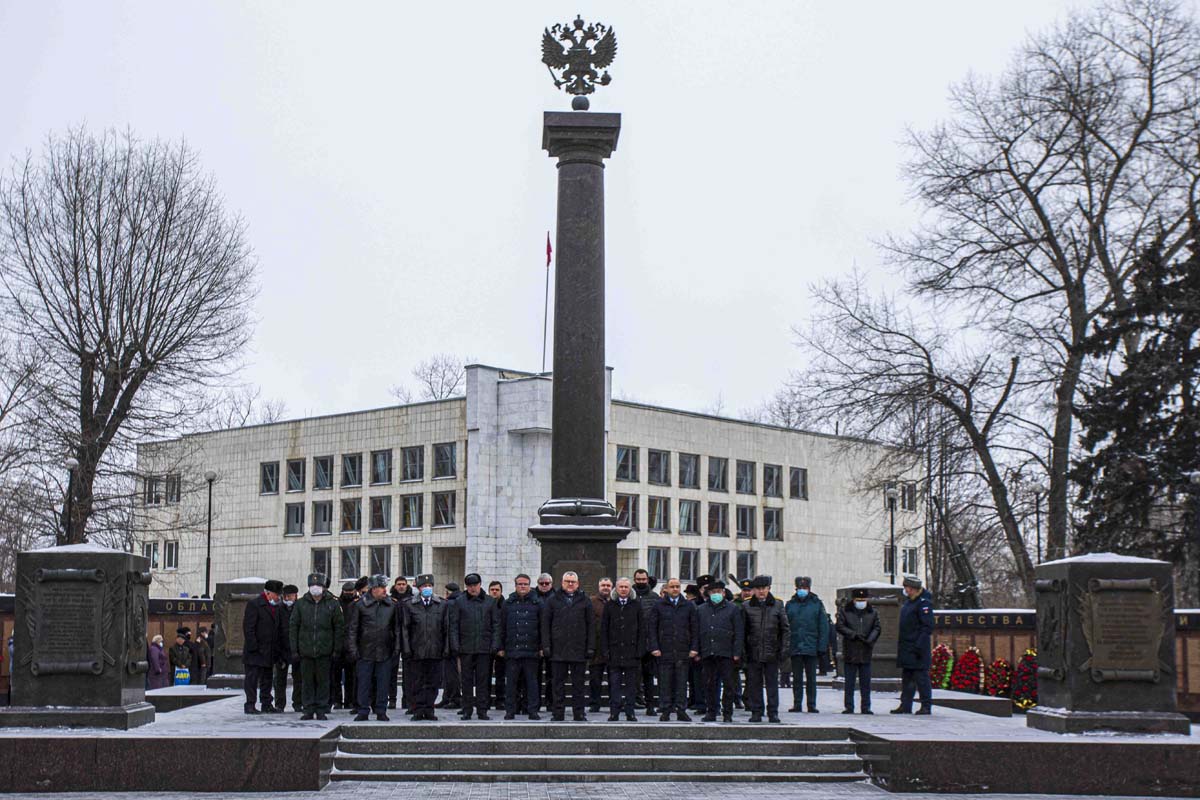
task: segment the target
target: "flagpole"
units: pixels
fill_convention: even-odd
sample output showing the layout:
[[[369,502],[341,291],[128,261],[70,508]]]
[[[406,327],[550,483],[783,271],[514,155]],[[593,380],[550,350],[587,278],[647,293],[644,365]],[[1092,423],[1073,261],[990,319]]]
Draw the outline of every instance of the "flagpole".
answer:
[[[541,371],[543,374],[546,370],[546,357],[548,325],[548,307],[551,253],[551,249],[549,231],[547,231],[547,256],[545,286],[544,320],[543,331],[543,341],[542,364]]]

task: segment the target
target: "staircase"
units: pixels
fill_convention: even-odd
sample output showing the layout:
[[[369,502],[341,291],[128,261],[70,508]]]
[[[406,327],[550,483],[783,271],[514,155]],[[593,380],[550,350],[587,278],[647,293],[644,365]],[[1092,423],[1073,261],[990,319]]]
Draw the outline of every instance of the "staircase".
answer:
[[[354,723],[342,725],[331,780],[356,781],[594,782],[607,781],[844,782],[866,780],[862,763],[844,729],[764,724],[635,723],[443,722],[428,723]]]

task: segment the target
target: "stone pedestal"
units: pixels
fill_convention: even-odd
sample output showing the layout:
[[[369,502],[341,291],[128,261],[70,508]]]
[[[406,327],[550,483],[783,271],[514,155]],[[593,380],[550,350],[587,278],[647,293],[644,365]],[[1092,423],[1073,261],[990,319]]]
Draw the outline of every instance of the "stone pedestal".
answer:
[[[213,639],[213,662],[212,671],[206,683],[209,688],[218,689],[240,688],[244,685],[243,646],[243,621],[246,604],[262,593],[266,579],[258,577],[248,577],[216,584],[213,599],[214,616],[212,633]]]
[[[1189,733],[1190,723],[1176,708],[1176,674],[1172,565],[1166,562],[1104,554],[1090,554],[1038,565],[1035,584],[1037,598],[1038,706],[1027,713],[1028,726],[1060,733],[1104,731]]]
[[[145,675],[148,670],[146,632],[148,613],[148,589],[151,579],[148,558],[84,543],[21,553],[17,556],[14,656],[12,667],[12,706],[0,709],[0,726],[97,727],[128,729],[154,721],[154,707],[145,700]]]
[[[838,588],[836,594],[836,608],[827,609],[836,623],[837,609],[852,601],[851,590],[866,588],[869,594],[868,600],[878,613],[881,627],[881,633],[872,653],[872,691],[899,692],[901,688],[901,671],[897,664],[898,636],[900,607],[905,600],[901,587],[890,583],[874,582],[865,582]],[[844,689],[844,667],[841,661],[842,643],[838,640],[839,659],[837,676],[833,682],[834,689]],[[831,631],[831,635],[837,635],[835,631]]]

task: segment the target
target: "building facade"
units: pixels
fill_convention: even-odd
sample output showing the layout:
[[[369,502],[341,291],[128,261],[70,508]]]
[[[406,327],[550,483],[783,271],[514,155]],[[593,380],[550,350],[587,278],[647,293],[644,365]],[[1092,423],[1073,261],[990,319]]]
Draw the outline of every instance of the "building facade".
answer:
[[[142,551],[154,564],[153,597],[204,594],[207,563],[211,552],[210,584],[247,575],[264,575],[300,585],[310,570],[330,574],[335,582],[375,573],[391,576],[432,572],[442,584],[472,571],[510,586],[515,573],[540,571],[540,547],[527,533],[550,490],[551,377],[475,365],[467,367],[464,397],[197,434],[140,446],[137,463],[144,485],[135,513]],[[789,594],[794,575],[810,575],[825,590],[852,582],[890,577],[891,514],[881,489],[863,488],[878,445],[849,447],[842,438],[610,399],[606,408],[608,498],[633,530],[617,551],[622,575],[644,566],[656,577],[678,576],[688,583],[701,574],[774,575],[778,594]],[[912,483],[902,480],[895,512],[897,573],[922,573],[923,518]]]

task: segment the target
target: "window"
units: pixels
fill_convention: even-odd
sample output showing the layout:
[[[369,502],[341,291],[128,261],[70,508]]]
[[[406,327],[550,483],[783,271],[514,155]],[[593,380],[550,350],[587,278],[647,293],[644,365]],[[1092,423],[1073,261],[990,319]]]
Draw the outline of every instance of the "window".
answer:
[[[456,443],[451,443],[433,444],[434,466],[434,478],[451,478],[456,476]]]
[[[401,496],[401,529],[419,529],[423,527],[423,495],[419,494]]]
[[[782,541],[782,509],[774,508],[763,508],[763,539],[767,541]]]
[[[764,496],[775,497],[782,497],[782,467],[778,465],[763,464],[763,492]]]
[[[322,575],[328,578],[332,578],[331,571],[331,550],[326,548],[312,550],[311,560],[312,572]]]
[[[302,535],[304,532],[304,503],[290,503],[285,505],[285,535]]]
[[[915,575],[919,572],[918,551],[917,547],[905,547],[901,549],[902,565],[902,573],[908,575]]]
[[[904,482],[900,488],[900,506],[901,510],[911,512],[916,510],[916,482]]]
[[[670,452],[650,449],[648,453],[648,482],[657,485],[670,485]]]
[[[455,525],[456,492],[439,492],[433,494],[434,514],[433,527],[451,527]]]
[[[708,534],[712,536],[717,536],[728,537],[728,505],[723,503],[708,503]]]
[[[305,459],[294,459],[286,461],[287,473],[287,492],[297,492],[304,491],[305,487]]]
[[[373,531],[385,531],[390,530],[391,516],[391,497],[387,496],[370,498],[370,529]]]
[[[369,548],[370,570],[370,575],[378,575],[391,576],[390,560],[391,547],[387,545],[382,546],[373,546]]]
[[[656,532],[668,532],[670,528],[670,498],[650,496],[648,500],[648,530]]]
[[[727,484],[728,458],[708,457],[708,487],[710,491],[719,491],[724,492],[728,491]]]
[[[686,582],[694,581],[699,574],[700,552],[698,549],[687,549],[681,548],[679,551],[679,572],[678,576],[681,581]]]
[[[313,534],[330,534],[332,531],[332,510],[333,506],[332,501],[322,501],[312,503],[313,513]]]
[[[361,498],[354,498],[341,500],[341,522],[340,531],[344,533],[356,533],[361,531]]]
[[[736,464],[736,489],[737,493],[748,494],[755,494],[755,463],[738,460]]]
[[[278,494],[279,465],[278,462],[270,462],[260,464],[260,494]]]
[[[699,456],[692,454],[679,454],[678,459],[678,483],[680,488],[686,488],[699,489]]]
[[[164,543],[163,560],[163,568],[166,570],[177,570],[179,565],[179,541],[167,541]]]
[[[154,570],[159,568],[159,542],[147,542],[142,544],[142,555],[150,561],[150,568]]]
[[[737,576],[744,578],[750,578],[757,576],[757,554],[753,552],[737,552]]]
[[[168,474],[165,479],[166,493],[166,502],[170,504],[176,504],[180,502],[181,494],[181,476],[177,474]]]
[[[409,544],[400,546],[401,560],[401,565],[400,574],[412,578],[422,572],[422,546],[419,544]]]
[[[361,575],[360,566],[360,549],[357,547],[344,547],[340,549],[341,570],[340,577],[341,580],[355,580]]]
[[[378,485],[390,484],[392,481],[392,450],[381,450],[371,452],[371,484]]]
[[[792,499],[809,500],[808,483],[808,468],[792,467],[790,471],[790,496]]]
[[[617,494],[615,504],[617,512],[618,523],[634,530],[640,530],[640,517],[638,503],[639,495]]]
[[[639,453],[639,448],[617,445],[617,454],[616,480],[623,481],[636,482],[640,480],[638,459]]]
[[[683,534],[699,535],[699,521],[700,505],[699,501],[691,500],[681,500],[678,502],[679,512],[679,532]]]
[[[667,576],[669,571],[670,555],[670,549],[663,547],[649,547],[647,555],[647,572],[662,582]]]
[[[889,544],[884,544],[883,572],[889,575],[894,572],[894,560],[892,546]]]
[[[314,458],[314,489],[331,489],[333,486],[333,456],[326,456]]]
[[[148,476],[144,478],[144,495],[143,500],[145,505],[160,505],[163,501],[163,481],[161,477],[155,476]]]
[[[354,487],[361,486],[362,482],[362,458],[360,453],[342,455],[342,478],[341,485],[344,487]]]
[[[402,481],[418,481],[424,478],[424,446],[419,446],[402,448]]]
[[[739,505],[736,509],[736,534],[738,538],[742,538],[751,539],[755,538],[755,524],[756,508],[752,506],[745,506]]]
[[[727,551],[716,551],[710,550],[708,554],[708,573],[724,581],[729,571],[729,555]]]

